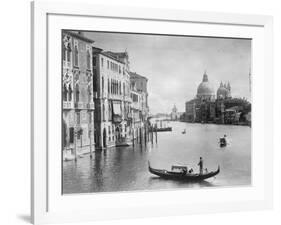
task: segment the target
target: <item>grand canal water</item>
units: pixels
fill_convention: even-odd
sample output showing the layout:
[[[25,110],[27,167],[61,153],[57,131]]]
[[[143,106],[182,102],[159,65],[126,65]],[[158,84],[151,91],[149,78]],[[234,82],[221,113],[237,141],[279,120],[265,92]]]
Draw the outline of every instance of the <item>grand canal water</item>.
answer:
[[[88,154],[82,158],[78,158],[76,163],[73,161],[63,162],[63,194],[77,193],[106,192],[145,190],[184,188],[215,187],[251,185],[251,128],[244,126],[235,126],[208,124],[195,124],[179,122],[169,122],[173,128],[173,132],[166,132],[158,133],[158,142],[152,145],[151,143],[140,145],[136,144],[135,147],[123,147],[113,148],[100,152],[95,152],[91,160]],[[174,164],[187,165],[198,171],[197,163],[201,155],[204,161],[204,166],[211,170],[216,170],[219,164],[222,171],[215,177],[200,183],[187,183],[160,179],[148,172],[148,160],[150,160],[152,167],[157,168],[169,169]],[[218,138],[226,134],[230,140],[230,145],[224,148],[220,148],[218,144]],[[181,133],[186,128],[186,134]]]

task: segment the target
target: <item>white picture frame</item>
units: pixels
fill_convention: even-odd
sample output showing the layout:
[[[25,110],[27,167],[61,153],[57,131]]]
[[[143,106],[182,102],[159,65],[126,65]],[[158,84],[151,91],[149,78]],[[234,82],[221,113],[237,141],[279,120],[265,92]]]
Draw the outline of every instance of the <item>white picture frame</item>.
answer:
[[[124,218],[130,218],[172,215],[184,215],[190,213],[223,212],[228,211],[264,209],[273,208],[273,117],[268,115],[265,123],[265,113],[273,116],[273,64],[272,17],[268,16],[230,14],[225,13],[193,12],[181,10],[172,10],[95,5],[83,3],[51,2],[37,1],[32,3],[32,72],[31,76],[32,92],[32,146],[31,150],[32,174],[31,218],[34,224],[67,222]],[[169,28],[171,23],[178,27],[188,25],[199,35],[212,34],[222,36],[232,28],[234,29],[227,35],[240,37],[246,35],[257,40],[257,44],[253,46],[253,53],[254,61],[252,70],[253,74],[253,146],[252,153],[258,156],[253,158],[252,170],[254,174],[260,174],[260,178],[256,177],[251,187],[225,188],[217,190],[183,190],[103,194],[93,195],[81,195],[69,196],[61,198],[58,191],[60,189],[59,178],[56,174],[60,169],[56,153],[50,150],[55,143],[49,142],[53,134],[59,135],[59,131],[55,131],[54,117],[53,113],[57,110],[52,104],[55,97],[52,91],[56,84],[53,63],[53,48],[61,41],[53,41],[53,34],[57,34],[64,24],[68,22],[68,28],[86,29],[92,24],[91,19],[100,20],[109,19],[111,25],[119,21],[132,23],[137,22],[140,26],[133,29],[152,29],[155,24],[145,28],[142,24],[148,22],[160,24],[167,24],[167,33],[179,31]],[[177,196],[189,196],[195,196],[190,202],[186,202],[184,197],[181,199]],[[214,32],[217,26],[223,26],[227,28]],[[64,21],[67,16],[72,22]],[[122,29],[121,25],[115,29]],[[76,210],[79,205],[81,210]],[[201,195],[201,199],[195,197]]]

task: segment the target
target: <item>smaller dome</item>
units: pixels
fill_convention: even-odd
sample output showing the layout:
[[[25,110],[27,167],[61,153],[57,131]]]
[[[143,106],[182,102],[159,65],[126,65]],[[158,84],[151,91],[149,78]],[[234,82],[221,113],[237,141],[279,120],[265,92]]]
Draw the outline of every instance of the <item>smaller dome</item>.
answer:
[[[230,91],[230,87],[229,83],[227,87],[226,84],[222,84],[222,83],[221,81],[220,86],[217,91],[217,98],[219,99],[223,99],[231,97]]]

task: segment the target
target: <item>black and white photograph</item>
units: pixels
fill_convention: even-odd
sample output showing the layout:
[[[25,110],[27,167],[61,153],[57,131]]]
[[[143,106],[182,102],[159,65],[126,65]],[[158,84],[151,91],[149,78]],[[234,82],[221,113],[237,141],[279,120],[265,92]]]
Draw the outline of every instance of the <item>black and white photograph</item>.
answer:
[[[128,33],[101,31],[62,30],[61,36],[62,46],[61,81],[61,120],[62,194],[97,193],[111,192],[214,188],[250,186],[252,179],[251,91],[252,39],[243,38],[192,36],[161,34]]]

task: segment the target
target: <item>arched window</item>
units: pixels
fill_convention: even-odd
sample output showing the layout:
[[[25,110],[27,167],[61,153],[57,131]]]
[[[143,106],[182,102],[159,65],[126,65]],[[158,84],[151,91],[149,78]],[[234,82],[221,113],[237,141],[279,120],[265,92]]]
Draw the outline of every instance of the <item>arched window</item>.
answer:
[[[108,95],[110,92],[110,82],[108,78]]]
[[[105,120],[105,105],[103,103],[102,114],[102,118],[104,122]]]
[[[66,84],[64,84],[63,87],[63,101],[67,101],[68,90]]]
[[[115,80],[113,80],[113,94],[115,94]]]
[[[66,46],[63,46],[62,53],[63,61],[66,61],[66,51],[67,51],[65,47]]]
[[[123,83],[123,94],[125,97],[125,83]]]
[[[102,76],[102,95],[104,92],[104,78]]]
[[[90,71],[91,67],[91,57],[90,52],[91,51],[87,50],[87,69],[89,69]]]
[[[72,91],[73,93],[71,85],[69,83],[68,90],[68,101],[72,101]]]
[[[71,62],[71,49],[67,49],[66,52],[66,60],[67,62]]]
[[[74,66],[77,66],[78,68],[78,49],[77,45],[75,45],[74,50]]]
[[[79,102],[80,98],[80,95],[79,84],[76,84],[75,89],[75,101],[78,102]]]
[[[121,87],[121,82],[119,82],[119,94],[121,95],[122,90]]]

